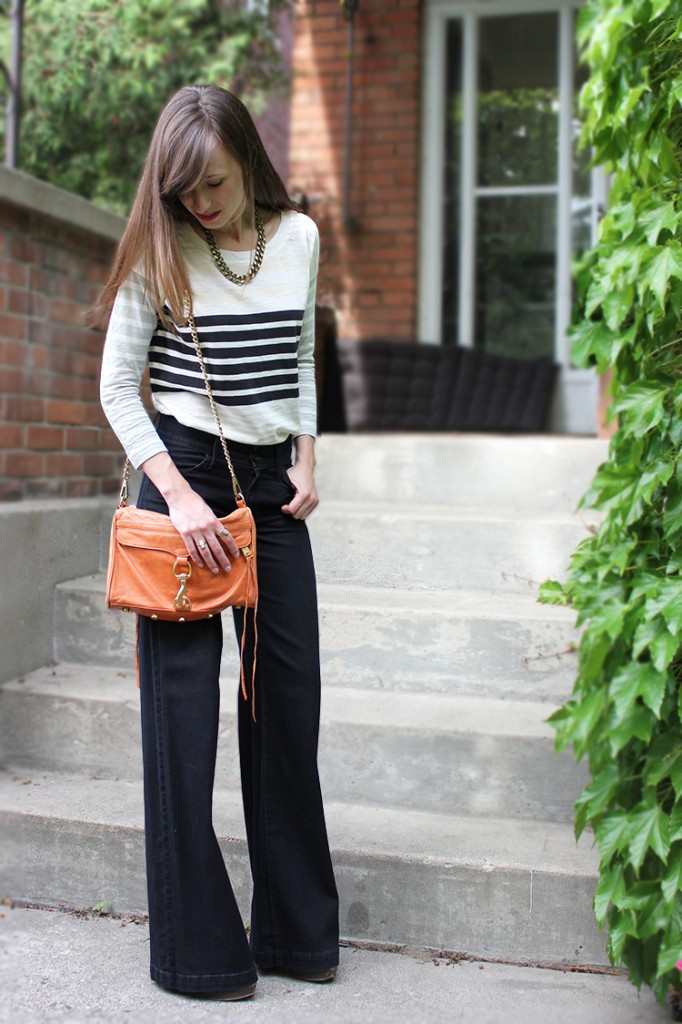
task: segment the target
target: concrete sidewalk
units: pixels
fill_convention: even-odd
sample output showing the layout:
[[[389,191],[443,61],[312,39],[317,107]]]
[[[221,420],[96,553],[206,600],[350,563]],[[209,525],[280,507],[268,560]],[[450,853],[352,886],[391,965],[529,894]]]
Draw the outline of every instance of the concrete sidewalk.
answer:
[[[418,950],[390,953],[343,947],[337,982],[322,987],[273,976],[261,978],[255,998],[245,1003],[228,1004],[186,998],[163,992],[148,979],[148,926],[109,918],[82,917],[64,912],[0,907],[0,1022],[27,1024],[57,1021],[79,1024],[100,1021],[128,1021],[132,1024],[186,1024],[224,1021],[233,1024],[442,1024],[654,1024],[670,1021],[669,1012],[658,1006],[648,990],[640,995],[624,977],[484,963],[449,963]]]

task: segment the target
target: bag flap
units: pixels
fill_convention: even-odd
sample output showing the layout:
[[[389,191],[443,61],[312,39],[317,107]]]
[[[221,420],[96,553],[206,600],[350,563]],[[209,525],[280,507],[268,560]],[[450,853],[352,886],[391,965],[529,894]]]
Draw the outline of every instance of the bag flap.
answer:
[[[127,506],[116,510],[114,517],[114,526],[117,543],[125,546],[166,551],[176,557],[186,556],[187,552],[185,543],[167,515],[148,510],[140,510],[133,506]],[[233,537],[239,548],[252,545],[254,534],[252,514],[248,508],[239,509],[220,520]]]

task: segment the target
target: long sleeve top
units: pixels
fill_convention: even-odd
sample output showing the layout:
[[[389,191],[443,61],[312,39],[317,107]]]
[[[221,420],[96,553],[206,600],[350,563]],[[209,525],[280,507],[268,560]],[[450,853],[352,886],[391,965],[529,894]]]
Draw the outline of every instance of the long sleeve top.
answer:
[[[314,314],[319,246],[316,224],[303,214],[285,210],[275,234],[267,244],[263,263],[256,277],[245,285],[236,285],[223,277],[214,263],[207,244],[186,224],[177,225],[180,243],[188,269],[192,291],[194,319],[225,437],[248,444],[271,444],[303,434],[316,435],[316,399],[314,369]],[[134,271],[120,288],[114,304],[104,347],[100,392],[104,412],[135,467],[166,448],[150,420],[139,395],[141,377],[148,361],[153,406],[188,426],[215,434],[219,432],[211,410],[189,326],[167,331],[160,322],[141,275]],[[251,252],[222,251],[224,260],[236,274],[245,273],[251,261]]]

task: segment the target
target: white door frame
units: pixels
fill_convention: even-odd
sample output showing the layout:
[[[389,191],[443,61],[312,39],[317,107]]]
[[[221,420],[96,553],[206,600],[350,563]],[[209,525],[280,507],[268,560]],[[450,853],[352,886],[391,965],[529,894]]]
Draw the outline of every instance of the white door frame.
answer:
[[[559,102],[561,111],[572,111],[574,66],[573,19],[580,0],[426,0],[423,37],[423,98],[420,214],[418,339],[437,344],[442,341],[443,210],[444,200],[446,65],[447,22],[454,17],[461,19],[463,34],[463,108],[461,154],[460,228],[463,252],[472,256],[460,260],[459,300],[460,308],[458,343],[471,347],[474,333],[475,279],[475,209],[470,197],[476,197],[476,131],[478,24],[481,16],[558,12],[560,21],[558,62],[559,70]],[[555,359],[561,366],[560,382],[552,415],[552,429],[569,433],[595,433],[597,414],[597,383],[594,373],[572,368],[566,331],[570,320],[572,302],[570,268],[572,257],[571,229],[572,157],[571,116],[560,117],[557,184],[544,187],[528,186],[527,193],[557,195],[556,303],[555,308]],[[604,195],[603,175],[598,171],[593,172],[593,233],[596,237],[596,207]],[[523,194],[524,189],[487,189],[484,194]]]

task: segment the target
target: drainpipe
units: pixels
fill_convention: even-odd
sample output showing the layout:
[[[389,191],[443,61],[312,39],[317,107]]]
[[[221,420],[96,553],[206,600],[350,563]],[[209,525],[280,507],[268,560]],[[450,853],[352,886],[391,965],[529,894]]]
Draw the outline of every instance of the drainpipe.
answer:
[[[13,0],[9,16],[11,23],[11,43],[10,64],[9,71],[3,63],[0,67],[7,81],[8,93],[6,116],[5,165],[10,168],[16,168],[18,160],[21,83],[23,17],[24,0]]]
[[[341,0],[344,16],[348,23],[347,52],[347,69],[345,103],[345,123],[344,146],[342,221],[345,227],[353,227],[353,220],[350,210],[352,151],[352,110],[353,88],[354,36],[354,18],[358,8],[359,0]]]

